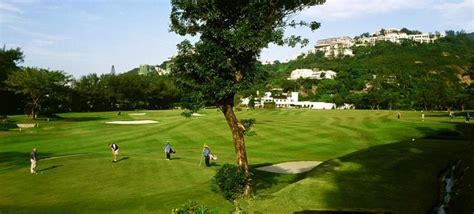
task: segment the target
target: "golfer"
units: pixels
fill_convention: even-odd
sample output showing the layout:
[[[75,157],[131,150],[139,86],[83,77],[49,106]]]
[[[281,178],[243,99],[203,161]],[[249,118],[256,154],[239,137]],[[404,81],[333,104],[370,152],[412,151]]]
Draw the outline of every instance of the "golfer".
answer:
[[[165,147],[166,159],[166,160],[170,160],[171,158],[171,153],[175,153],[177,152],[173,150],[171,146],[169,141],[167,141],[167,143]]]
[[[203,155],[205,159],[205,163],[208,168],[210,165],[210,160],[211,152],[207,144],[204,146]]]
[[[114,144],[109,144],[107,145],[111,148],[113,156],[113,162],[116,162],[117,161],[117,157],[119,154],[119,148],[117,144],[113,143]]]
[[[36,164],[38,160],[37,151],[36,147],[35,149],[34,147],[30,155],[30,159],[31,165],[30,170],[31,174],[37,174],[36,169]]]

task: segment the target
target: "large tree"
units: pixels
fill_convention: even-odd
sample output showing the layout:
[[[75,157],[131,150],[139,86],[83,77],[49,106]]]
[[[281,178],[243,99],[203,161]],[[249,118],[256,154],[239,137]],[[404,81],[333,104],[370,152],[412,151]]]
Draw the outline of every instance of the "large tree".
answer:
[[[8,49],[8,51],[5,46],[0,50],[0,99],[3,104],[4,105],[0,105],[0,115],[5,114],[16,113],[17,109],[21,102],[21,97],[16,95],[12,92],[7,90],[4,81],[7,79],[8,75],[20,69],[18,65],[23,62],[24,56],[22,52],[19,48],[13,49]]]
[[[263,48],[267,47],[269,43],[294,45],[298,43],[308,42],[297,35],[284,39],[284,29],[288,26],[306,25],[313,30],[319,28],[319,23],[315,22],[310,23],[290,21],[287,17],[310,6],[321,4],[326,1],[322,0],[261,1],[251,0],[218,1],[172,0],[171,30],[181,35],[199,36],[199,40],[194,44],[186,40],[178,44],[178,54],[173,60],[171,65],[172,73],[177,79],[178,86],[185,90],[186,101],[193,103],[200,103],[204,101],[216,104],[224,115],[232,134],[236,155],[236,163],[248,173],[249,169],[242,126],[233,111],[234,103],[234,97],[238,91],[248,88],[257,80],[261,74],[257,68],[257,60]],[[250,194],[250,183],[246,187],[245,194]]]
[[[8,88],[18,94],[22,94],[30,98],[30,114],[31,118],[35,119],[38,114],[39,108],[42,102],[46,101],[46,99],[51,96],[60,96],[65,95],[60,92],[65,92],[67,85],[70,81],[70,76],[61,71],[53,71],[45,69],[35,68],[29,67],[25,67],[20,71],[10,74],[5,82]]]

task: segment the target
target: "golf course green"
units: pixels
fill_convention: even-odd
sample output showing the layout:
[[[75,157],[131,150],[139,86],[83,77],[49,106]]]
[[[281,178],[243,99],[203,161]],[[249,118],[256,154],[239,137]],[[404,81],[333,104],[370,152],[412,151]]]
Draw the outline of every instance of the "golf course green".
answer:
[[[38,127],[20,130],[4,123],[0,132],[0,213],[92,213],[105,212],[128,213],[167,213],[192,199],[218,213],[229,213],[235,206],[217,193],[211,191],[210,182],[217,169],[225,163],[235,164],[235,154],[230,131],[222,114],[216,109],[207,109],[199,112],[201,116],[188,119],[180,115],[182,110],[120,112],[69,113],[59,114],[59,118],[32,121],[24,116],[9,116],[10,123],[38,123]],[[472,152],[472,136],[474,128],[460,117],[450,122],[447,112],[428,112],[423,122],[420,112],[410,111],[401,112],[401,118],[397,120],[396,111],[280,109],[271,110],[258,109],[235,112],[240,119],[255,118],[254,134],[246,137],[247,154],[254,176],[254,193],[252,197],[238,201],[241,207],[251,213],[290,213],[307,210],[357,210],[390,211],[401,213],[425,213],[433,209],[439,194],[439,173],[451,163]],[[323,161],[320,165],[308,172],[292,175],[285,175],[253,170],[257,167],[289,161]],[[203,144],[208,144],[211,150],[219,159],[213,162],[211,167],[199,166]],[[37,147],[39,158],[37,175],[30,174],[30,151]],[[153,120],[159,123],[147,124],[111,124],[105,123],[118,120]],[[109,143],[117,143],[120,148],[119,162],[113,163]],[[168,162],[165,158],[164,147],[168,140],[176,152]]]

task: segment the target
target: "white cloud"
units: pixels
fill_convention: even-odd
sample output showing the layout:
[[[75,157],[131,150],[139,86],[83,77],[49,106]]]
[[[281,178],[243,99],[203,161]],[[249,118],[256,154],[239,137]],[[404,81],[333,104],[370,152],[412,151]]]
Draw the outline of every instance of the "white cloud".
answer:
[[[32,42],[33,45],[40,47],[48,46],[53,44],[56,42],[52,40],[37,39],[33,39]]]
[[[0,24],[17,23],[23,21],[20,15],[21,14],[24,12],[18,7],[8,3],[4,2],[0,2]]]
[[[37,32],[30,31],[23,28],[12,26],[8,26],[9,28],[17,33],[25,35],[34,39],[46,41],[50,41],[50,42],[54,43],[70,39],[70,37],[59,35],[55,35]]]
[[[3,13],[7,12],[14,13],[22,13],[22,10],[15,6],[11,4],[4,2],[0,2],[0,12]]]
[[[425,19],[429,19],[434,20],[436,26],[449,29],[456,28],[456,29],[460,28],[469,31],[474,30],[473,13],[474,15],[474,0],[461,0],[451,1],[429,0],[328,0],[325,4],[313,7],[310,8],[301,12],[301,17],[317,18],[322,20],[339,21],[344,21],[353,18],[364,17],[402,11],[411,10],[410,12],[416,13],[417,10],[426,13],[433,14],[429,17],[422,17]]]
[[[442,22],[443,27],[460,28],[469,31],[474,31],[474,0],[464,0],[460,2],[441,3],[433,7],[436,12],[440,14]]]
[[[331,20],[335,20],[345,18],[349,18],[379,13],[385,13],[398,10],[407,9],[417,9],[427,7],[430,3],[426,0],[332,0],[328,0],[325,4],[318,6],[313,7],[306,10],[302,12],[302,16],[315,17]]]
[[[21,18],[21,17],[16,14],[10,13],[2,13],[0,10],[0,24],[18,23],[25,21]]]

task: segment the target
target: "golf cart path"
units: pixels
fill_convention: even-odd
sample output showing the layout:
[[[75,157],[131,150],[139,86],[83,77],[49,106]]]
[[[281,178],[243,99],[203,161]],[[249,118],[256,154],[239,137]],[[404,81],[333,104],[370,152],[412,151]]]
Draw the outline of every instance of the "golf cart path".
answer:
[[[158,121],[150,120],[135,120],[131,121],[113,121],[105,122],[108,124],[151,124],[158,123]]]
[[[286,162],[267,166],[256,168],[258,170],[270,172],[274,173],[287,174],[296,174],[309,171],[323,162],[319,161],[297,161],[295,162]]]

